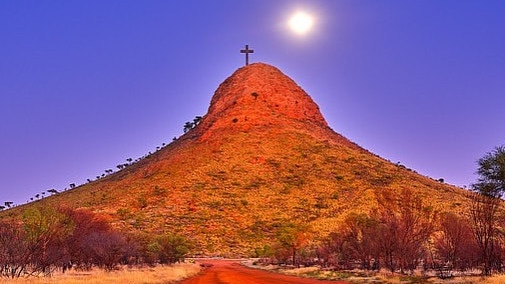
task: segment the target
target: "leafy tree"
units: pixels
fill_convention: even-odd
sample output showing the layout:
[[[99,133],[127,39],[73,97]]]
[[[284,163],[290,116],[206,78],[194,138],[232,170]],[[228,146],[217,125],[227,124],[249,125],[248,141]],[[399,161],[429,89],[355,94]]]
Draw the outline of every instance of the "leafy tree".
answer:
[[[479,247],[480,257],[484,267],[482,271],[484,275],[491,275],[493,266],[498,255],[497,254],[499,250],[499,241],[498,220],[499,222],[498,210],[500,206],[501,199],[486,195],[491,192],[486,190],[484,194],[477,193],[472,196],[471,217],[472,219],[473,233]]]
[[[378,248],[384,258],[386,266],[393,272],[398,268],[402,272],[409,270],[411,271],[417,267],[420,260],[426,258],[426,245],[434,229],[436,214],[431,207],[425,206],[420,197],[414,195],[412,191],[404,189],[397,193],[387,189],[377,192],[377,198],[379,205],[376,218],[379,222],[377,233]]]
[[[378,259],[378,253],[376,240],[378,227],[378,220],[372,218],[365,214],[360,214],[352,213],[344,220],[344,225],[341,231],[344,239],[345,254],[357,260],[360,260],[362,268],[367,269],[372,268],[371,263],[371,259]]]
[[[474,235],[480,249],[480,254],[484,265],[483,274],[490,275],[494,264],[498,256],[498,220],[498,211],[503,193],[505,193],[505,146],[499,146],[478,160],[478,167],[477,174],[479,175],[477,183],[472,185],[473,189],[476,193],[472,198],[472,202],[471,213]]]
[[[52,265],[59,262],[65,258],[65,250],[60,249],[65,240],[73,231],[74,225],[70,219],[64,214],[53,208],[45,207],[39,208],[30,208],[23,212],[23,223],[24,237],[29,247],[31,255],[31,260],[34,272],[48,274]]]
[[[339,232],[332,232],[328,237],[323,240],[322,245],[318,248],[317,252],[318,256],[322,261],[322,265],[327,267],[332,266],[337,266],[340,261],[345,257],[345,253],[343,235]]]
[[[82,242],[87,249],[86,254],[89,258],[89,261],[98,266],[103,268],[108,271],[112,271],[120,262],[127,252],[126,247],[127,242],[125,237],[114,231],[98,231],[82,237]]]
[[[24,233],[20,225],[12,222],[0,221],[0,277],[15,278],[19,277],[25,273],[29,267],[30,257],[29,248],[25,240]]]
[[[86,239],[86,236],[90,236],[94,234],[98,234],[111,231],[112,229],[108,221],[105,217],[94,213],[87,209],[81,209],[75,210],[67,208],[64,208],[60,211],[67,216],[72,222],[74,226],[72,234],[67,237],[65,247],[67,248],[70,255],[70,260],[79,267],[89,270],[94,263],[93,260],[97,249],[90,246],[93,242],[94,239]],[[99,237],[94,236],[95,239]]]
[[[183,237],[179,235],[175,234],[166,234],[156,238],[156,240],[149,245],[149,251],[158,257],[159,262],[163,264],[167,263],[169,264],[179,262],[184,259],[190,248],[190,243]]]
[[[457,269],[463,270],[472,267],[476,262],[476,253],[478,250],[477,244],[473,236],[469,220],[463,216],[459,216],[451,212],[441,214],[440,227],[440,234],[436,235],[434,239],[434,247],[440,262],[446,265],[448,265],[450,270]]]
[[[281,248],[287,251],[291,256],[293,265],[297,265],[296,259],[297,253],[304,247],[308,244],[310,238],[309,234],[310,232],[308,225],[303,224],[287,223],[278,230],[277,235],[277,239]]]
[[[499,198],[505,191],[505,146],[499,146],[492,151],[487,153],[485,156],[478,160],[478,166],[477,174],[479,175],[478,182],[473,186],[476,191],[480,193],[488,196],[495,197]]]

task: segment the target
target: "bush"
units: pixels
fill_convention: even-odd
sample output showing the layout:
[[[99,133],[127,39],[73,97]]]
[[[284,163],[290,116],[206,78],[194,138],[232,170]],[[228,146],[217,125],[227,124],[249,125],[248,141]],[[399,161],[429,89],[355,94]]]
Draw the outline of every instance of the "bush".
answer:
[[[183,261],[188,252],[189,252],[190,246],[189,242],[183,237],[179,235],[175,234],[168,234],[157,237],[155,241],[148,245],[148,251],[157,257],[160,263],[165,264],[169,264],[178,262]]]

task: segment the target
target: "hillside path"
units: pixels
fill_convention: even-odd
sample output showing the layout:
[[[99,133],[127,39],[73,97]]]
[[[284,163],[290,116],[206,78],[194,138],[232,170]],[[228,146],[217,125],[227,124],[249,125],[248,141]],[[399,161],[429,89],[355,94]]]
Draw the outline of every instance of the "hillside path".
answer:
[[[209,267],[203,270],[203,272],[191,278],[182,281],[181,284],[264,284],[314,284],[331,283],[346,284],[349,282],[339,281],[327,281],[303,278],[285,275],[257,269],[249,268],[242,265],[236,260],[207,260],[200,263],[211,267]]]

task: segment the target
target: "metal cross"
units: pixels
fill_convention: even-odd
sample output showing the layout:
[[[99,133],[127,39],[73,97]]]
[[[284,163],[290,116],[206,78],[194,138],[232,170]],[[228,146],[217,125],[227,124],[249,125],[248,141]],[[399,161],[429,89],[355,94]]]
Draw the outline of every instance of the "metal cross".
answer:
[[[249,63],[249,53],[254,53],[254,50],[250,49],[249,49],[248,45],[245,45],[245,49],[240,50],[240,53],[245,53],[246,63],[246,67]]]

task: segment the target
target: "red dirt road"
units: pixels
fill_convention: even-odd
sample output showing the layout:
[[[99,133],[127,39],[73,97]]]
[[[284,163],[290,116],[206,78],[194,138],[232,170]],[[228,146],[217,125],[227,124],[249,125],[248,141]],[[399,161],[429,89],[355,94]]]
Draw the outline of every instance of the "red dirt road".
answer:
[[[239,261],[227,260],[207,260],[200,263],[213,266],[204,269],[201,273],[194,277],[182,281],[181,284],[312,284],[333,283],[344,284],[349,282],[337,281],[327,281],[303,278],[279,274],[262,270],[249,268],[241,265]]]

